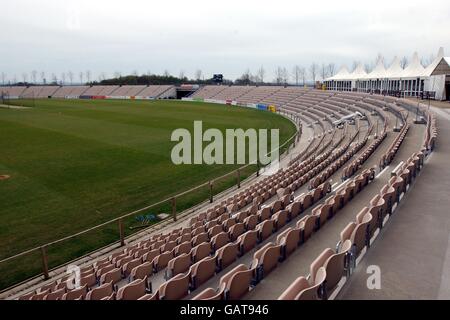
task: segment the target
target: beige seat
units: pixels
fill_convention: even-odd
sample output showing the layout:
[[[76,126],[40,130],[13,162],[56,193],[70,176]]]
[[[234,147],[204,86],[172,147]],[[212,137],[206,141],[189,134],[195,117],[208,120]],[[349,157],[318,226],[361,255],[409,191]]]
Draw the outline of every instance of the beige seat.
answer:
[[[63,295],[62,300],[73,300],[77,299],[81,297],[81,301],[82,300],[86,297],[87,291],[87,285],[83,285],[85,286],[69,291]]]
[[[209,256],[211,253],[211,244],[208,242],[204,242],[195,247],[193,247],[190,253],[192,260],[194,263],[198,261],[199,261],[205,257]]]
[[[216,261],[215,257],[206,257],[192,265],[190,269],[191,284],[193,289],[198,287],[214,276],[216,269]]]
[[[191,265],[192,262],[190,254],[186,253],[184,253],[176,257],[169,261],[167,267],[166,271],[165,278],[168,279],[178,274],[183,273],[187,271]]]
[[[128,277],[134,268],[142,263],[142,259],[141,258],[137,258],[128,262],[122,266],[122,272],[124,276],[124,277]]]
[[[102,298],[111,296],[114,290],[114,286],[112,282],[108,283],[106,283],[93,289],[87,293],[86,298],[86,300],[101,300]]]
[[[232,264],[237,259],[239,252],[239,243],[235,242],[237,243],[230,243],[219,249],[216,253],[216,260],[218,268],[218,270],[221,270]]]
[[[244,223],[247,230],[254,230],[256,227],[258,223],[258,216],[255,214],[250,216],[245,219],[244,218]]]
[[[238,223],[232,226],[229,230],[229,237],[231,241],[233,241],[237,240],[238,237],[245,232],[245,225],[242,221],[242,223]]]
[[[136,300],[145,295],[146,293],[146,284],[147,278],[143,278],[145,279],[138,279],[124,286],[118,290],[116,297],[117,300]]]
[[[130,276],[130,280],[143,279],[152,275],[153,273],[153,264],[150,262],[146,262],[137,266],[131,270]]]
[[[339,282],[344,275],[345,271],[348,268],[346,259],[348,252],[351,250],[352,244],[350,240],[346,240],[342,244],[338,253],[335,253],[332,249],[328,248],[323,251],[313,262],[310,267],[311,282],[315,282],[315,278],[319,268],[324,267],[326,271],[325,287],[324,294],[324,298],[333,291]]]
[[[282,258],[284,259],[288,256],[294,251],[295,251],[297,247],[300,242],[300,236],[301,230],[297,228],[288,227],[287,229],[277,236],[277,244],[281,246]]]
[[[273,233],[274,227],[274,221],[272,220],[266,220],[257,225],[256,229],[258,232],[258,236],[260,241],[264,241],[266,239]]]
[[[288,219],[288,211],[286,210],[281,210],[274,214],[271,218],[274,222],[274,226],[275,230],[279,230],[280,229],[287,223]]]
[[[168,262],[173,258],[172,252],[164,252],[154,258],[153,263],[154,270],[157,272],[167,267]]]
[[[252,278],[253,271],[247,268],[244,264],[240,264],[231,270],[226,274],[220,278],[219,284],[219,288],[224,288],[224,295],[226,300],[238,300],[242,298],[249,291]]]
[[[64,288],[57,290],[50,293],[49,293],[43,297],[43,300],[61,300],[63,296],[66,292],[66,289]]]
[[[116,268],[104,274],[100,277],[100,284],[102,284],[112,282],[115,284],[120,281],[122,280],[122,273],[120,268]]]
[[[187,295],[188,295],[189,289],[190,275],[188,271],[187,273],[183,274],[179,274],[164,283],[160,286],[158,290],[160,299],[163,300],[177,300],[181,299]]]
[[[272,243],[267,243],[267,244],[254,253],[254,254],[250,269],[255,270],[255,279],[258,283],[261,280],[274,269],[275,269],[277,265],[281,255],[281,245],[276,245]]]
[[[223,299],[224,291],[223,293],[224,288],[220,289],[222,290],[217,291],[211,288],[206,288],[206,289],[199,293],[199,294],[192,298],[192,300],[221,300]]]
[[[211,245],[214,251],[216,251],[225,245],[230,241],[229,236],[229,234],[223,231],[224,232],[222,232],[211,238]]]
[[[184,242],[183,242],[174,248],[173,253],[173,254],[175,257],[180,255],[184,253],[188,253],[187,254],[192,250],[192,245],[190,241],[186,241]]]
[[[143,296],[137,299],[138,300],[159,300],[159,293],[157,290],[155,293],[151,294],[146,294]]]
[[[240,247],[240,254],[242,255],[253,249],[257,244],[258,240],[258,232],[255,230],[250,230],[239,236],[238,240]]]
[[[301,241],[302,243],[308,240],[311,236],[314,231],[316,224],[316,216],[307,215],[302,218],[302,219],[298,221],[296,225],[301,231]]]

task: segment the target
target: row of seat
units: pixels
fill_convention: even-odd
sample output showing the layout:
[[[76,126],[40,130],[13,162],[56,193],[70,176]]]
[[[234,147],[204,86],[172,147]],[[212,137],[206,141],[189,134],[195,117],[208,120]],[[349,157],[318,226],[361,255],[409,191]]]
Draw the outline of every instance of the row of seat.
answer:
[[[380,162],[380,168],[383,168],[389,165],[393,160],[396,154],[405,138],[410,126],[409,124],[404,124],[399,133],[392,143],[391,144],[386,152],[382,156]]]
[[[328,299],[333,293],[334,297],[341,286],[341,280],[349,277],[357,264],[357,260],[362,257],[364,250],[368,249],[377,236],[376,231],[384,226],[386,216],[392,214],[394,207],[400,201],[401,196],[412,182],[423,165],[424,153],[420,152],[414,154],[406,161],[398,175],[391,178],[388,183],[382,187],[379,193],[370,201],[368,206],[363,208],[356,216],[355,221],[348,224],[340,234],[340,240],[335,249],[327,248],[313,261],[310,267],[310,274],[306,277],[300,276],[282,293],[278,299],[283,300],[305,300]]]
[[[327,199],[325,203],[314,208],[311,214],[305,216],[297,222],[294,227],[289,227],[277,236],[275,243],[270,242],[265,245],[254,253],[252,263],[248,268],[244,265],[239,265],[230,271],[219,280],[219,285],[217,289],[207,288],[192,299],[197,300],[212,300],[227,299],[234,300],[242,298],[245,294],[255,286],[266,276],[277,267],[278,263],[283,261],[301,245],[304,243],[330,219],[335,215],[353,198],[356,193],[361,191],[371,180],[372,175],[370,169],[367,169],[352,181],[350,181],[344,186],[333,196]],[[301,205],[296,206],[294,202],[288,212],[293,216],[300,214]]]
[[[387,135],[386,130],[383,130],[383,131],[380,136],[376,138],[362,154],[357,158],[351,162],[351,164],[346,167],[343,171],[342,180],[345,180],[354,175],[360,168],[365,162],[373,153],[384,140],[385,139]],[[365,140],[367,139],[366,137]]]

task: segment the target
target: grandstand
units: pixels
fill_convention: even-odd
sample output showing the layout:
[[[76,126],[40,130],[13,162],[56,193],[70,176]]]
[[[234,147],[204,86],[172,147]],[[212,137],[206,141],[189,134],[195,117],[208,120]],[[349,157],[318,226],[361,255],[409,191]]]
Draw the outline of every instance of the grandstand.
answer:
[[[408,242],[411,238],[408,228],[415,229],[422,239],[434,233],[436,227],[412,227],[415,217],[423,222],[425,218],[405,212],[404,204],[422,201],[421,189],[430,190],[420,181],[428,174],[427,164],[437,148],[437,116],[425,106],[409,100],[360,92],[323,91],[297,87],[263,86],[203,86],[187,100],[213,100],[253,107],[257,104],[274,105],[278,113],[301,121],[301,138],[288,157],[281,160],[281,169],[272,175],[255,177],[238,188],[223,194],[212,202],[195,208],[192,213],[157,230],[151,228],[118,245],[113,245],[79,261],[81,269],[80,288],[71,289],[74,281],[62,268],[55,270],[49,279],[34,279],[19,287],[12,288],[3,294],[3,298],[40,300],[71,299],[164,300],[186,299],[203,300],[271,300],[340,299],[369,297],[364,278],[366,263],[395,267],[395,248],[406,255],[398,263],[409,272],[414,272],[414,262],[431,256],[439,264],[446,257],[426,250],[427,245],[418,239],[409,247]],[[173,86],[99,86],[87,89],[82,95],[105,95],[162,97],[167,91],[175,90]],[[403,293],[408,284],[395,282],[396,289],[389,287],[378,293],[380,297],[404,297]],[[436,282],[423,292],[418,284],[409,295],[413,297],[435,297]],[[332,122],[356,113],[365,115],[339,129]],[[61,88],[56,92],[59,97],[71,95],[72,91]],[[442,227],[438,228],[440,245],[446,241]],[[425,124],[415,123],[418,115],[424,116]],[[427,201],[436,200],[436,195],[427,192]],[[403,271],[396,270],[395,276],[404,279]],[[402,222],[409,226],[406,230],[401,227]],[[417,199],[412,198],[409,193],[416,193]],[[438,152],[434,159],[442,159]],[[382,256],[386,251],[390,260]],[[440,116],[449,119],[448,113]]]

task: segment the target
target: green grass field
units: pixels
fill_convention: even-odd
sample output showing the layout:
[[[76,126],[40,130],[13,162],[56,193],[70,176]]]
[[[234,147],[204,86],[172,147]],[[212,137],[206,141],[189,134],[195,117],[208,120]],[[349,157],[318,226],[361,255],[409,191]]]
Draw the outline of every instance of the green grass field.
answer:
[[[170,158],[171,150],[175,143],[170,141],[171,132],[178,127],[192,129],[194,120],[203,120],[204,129],[214,127],[223,131],[227,128],[280,128],[280,144],[295,133],[295,126],[289,121],[275,114],[244,108],[193,102],[170,101],[52,100],[36,100],[34,109],[0,109],[0,175],[9,175],[10,179],[0,180],[0,259],[69,235],[166,198],[229,172],[238,167],[229,165],[173,165]],[[48,249],[50,268],[118,240],[117,225],[112,225]],[[36,253],[23,258],[0,265],[0,289],[41,272],[40,256]],[[208,198],[208,188],[178,199],[176,207],[180,211]],[[216,193],[236,183],[233,177],[218,183],[215,187]],[[170,212],[168,203],[145,213]],[[135,218],[126,220],[126,234],[133,232],[128,227],[136,224]],[[251,173],[247,170],[244,177]]]

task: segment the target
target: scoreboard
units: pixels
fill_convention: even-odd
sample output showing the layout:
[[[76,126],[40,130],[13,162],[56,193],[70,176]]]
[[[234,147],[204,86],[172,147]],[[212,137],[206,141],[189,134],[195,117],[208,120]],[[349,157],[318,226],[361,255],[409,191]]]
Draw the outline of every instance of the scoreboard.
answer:
[[[217,84],[221,84],[223,81],[223,74],[214,74],[213,77],[213,81]]]

